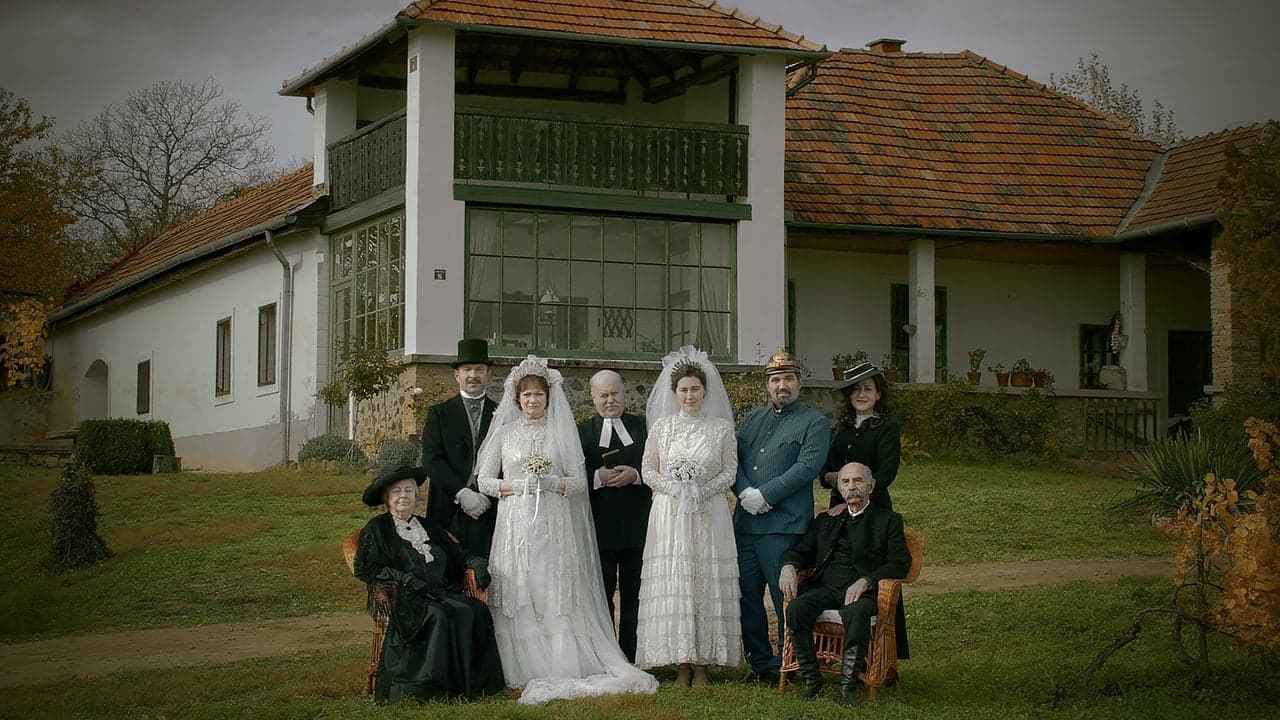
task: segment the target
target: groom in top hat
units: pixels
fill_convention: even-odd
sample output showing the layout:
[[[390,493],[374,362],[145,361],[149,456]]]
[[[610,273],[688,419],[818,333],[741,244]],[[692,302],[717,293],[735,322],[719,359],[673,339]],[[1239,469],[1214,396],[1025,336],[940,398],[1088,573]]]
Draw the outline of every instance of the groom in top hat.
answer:
[[[427,496],[426,517],[455,534],[462,545],[478,555],[488,557],[496,522],[496,508],[489,498],[477,491],[474,468],[477,451],[487,432],[497,404],[486,396],[491,364],[485,339],[463,339],[458,342],[457,357],[451,364],[460,394],[429,408],[422,434],[423,463],[430,478]]]

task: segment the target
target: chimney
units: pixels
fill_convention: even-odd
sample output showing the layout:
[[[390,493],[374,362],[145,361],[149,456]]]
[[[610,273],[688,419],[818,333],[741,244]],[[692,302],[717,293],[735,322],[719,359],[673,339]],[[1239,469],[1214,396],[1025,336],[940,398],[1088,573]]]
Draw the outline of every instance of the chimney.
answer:
[[[887,38],[880,38],[866,45],[872,52],[883,54],[898,54],[902,52],[902,46],[905,44],[906,40]]]

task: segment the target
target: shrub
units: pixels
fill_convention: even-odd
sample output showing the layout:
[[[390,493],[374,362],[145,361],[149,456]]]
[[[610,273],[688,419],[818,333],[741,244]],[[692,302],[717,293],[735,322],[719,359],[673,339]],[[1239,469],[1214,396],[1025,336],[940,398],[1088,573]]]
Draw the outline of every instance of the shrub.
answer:
[[[50,554],[45,565],[56,570],[67,570],[96,563],[113,555],[97,531],[99,512],[93,480],[88,469],[68,463],[63,469],[60,480],[51,495],[50,509],[51,513]]]
[[[1233,442],[1227,437],[1198,433],[1190,436],[1166,439],[1152,443],[1135,455],[1137,465],[1129,470],[1139,481],[1140,485],[1131,496],[1116,503],[1114,507],[1124,510],[1131,509],[1150,510],[1164,516],[1172,516],[1204,497],[1207,476],[1233,480],[1241,498],[1248,491],[1261,489],[1263,473],[1246,445]]]
[[[391,470],[403,466],[416,467],[419,463],[421,446],[417,443],[407,439],[397,438],[392,438],[383,441],[378,449],[377,458],[377,467],[379,471]]]
[[[1248,439],[1245,429],[1245,420],[1251,417],[1280,425],[1280,391],[1257,388],[1229,386],[1216,400],[1206,398],[1192,405],[1190,412],[1193,428],[1206,436],[1226,439],[1237,443],[1242,447],[1246,447]]]
[[[1053,403],[1045,393],[1035,390],[1017,395],[972,393],[964,382],[952,382],[924,388],[903,387],[894,389],[894,418],[901,423],[904,437],[910,437],[918,444],[914,451],[926,456],[948,456],[981,459],[997,457],[1020,456],[1044,460],[1056,459],[1060,452],[1057,436],[1061,422]]]
[[[333,461],[346,461],[353,464],[368,465],[367,458],[354,441],[336,435],[329,434],[314,437],[306,441],[298,451],[298,462],[310,460]]]
[[[150,473],[155,455],[171,456],[175,454],[169,426],[164,421],[145,421],[129,419],[106,419],[102,420],[85,420],[79,426],[75,452],[76,464],[85,466],[93,472],[107,475],[145,473]]]

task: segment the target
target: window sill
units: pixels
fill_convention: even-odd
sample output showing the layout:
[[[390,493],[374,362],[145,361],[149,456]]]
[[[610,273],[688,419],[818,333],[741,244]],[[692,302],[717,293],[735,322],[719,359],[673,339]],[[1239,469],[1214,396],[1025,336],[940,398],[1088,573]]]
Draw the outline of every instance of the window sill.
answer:
[[[213,400],[213,405],[216,406],[226,405],[234,402],[234,394],[229,394],[224,396],[215,396]]]

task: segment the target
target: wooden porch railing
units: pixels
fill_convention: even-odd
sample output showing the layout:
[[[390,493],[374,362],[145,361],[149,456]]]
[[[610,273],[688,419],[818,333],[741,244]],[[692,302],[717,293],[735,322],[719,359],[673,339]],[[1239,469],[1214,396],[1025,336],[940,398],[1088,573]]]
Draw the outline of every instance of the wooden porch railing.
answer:
[[[336,211],[375,197],[384,191],[404,185],[406,172],[405,158],[406,150],[406,115],[402,112],[383,119],[331,144],[328,148],[328,170],[331,211]]]
[[[1154,399],[1136,398],[1099,398],[1091,397],[1085,399],[1085,444],[1084,453],[1086,458],[1114,459],[1125,456],[1158,438],[1158,401]]]

